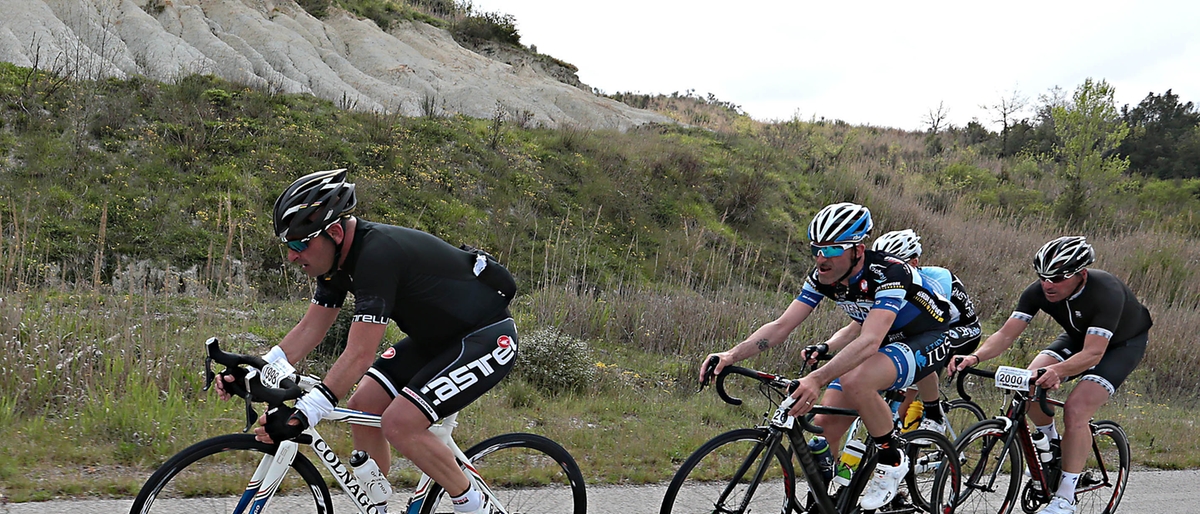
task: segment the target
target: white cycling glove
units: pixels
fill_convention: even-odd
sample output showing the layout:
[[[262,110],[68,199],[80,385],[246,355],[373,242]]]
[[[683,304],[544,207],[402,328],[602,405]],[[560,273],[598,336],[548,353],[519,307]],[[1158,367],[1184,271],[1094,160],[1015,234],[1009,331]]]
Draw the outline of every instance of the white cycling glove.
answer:
[[[288,362],[287,354],[277,345],[274,345],[262,358],[269,363],[273,363],[281,360]]]
[[[320,383],[313,389],[296,401],[295,408],[304,415],[309,427],[315,426],[320,420],[333,411],[337,403],[337,398],[332,392],[324,383]]]

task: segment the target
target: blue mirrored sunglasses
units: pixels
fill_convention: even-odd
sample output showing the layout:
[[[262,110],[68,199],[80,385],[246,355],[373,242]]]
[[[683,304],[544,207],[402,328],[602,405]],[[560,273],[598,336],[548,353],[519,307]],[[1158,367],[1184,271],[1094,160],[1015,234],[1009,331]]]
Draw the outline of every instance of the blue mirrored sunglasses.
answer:
[[[296,252],[301,252],[305,251],[309,247],[308,242],[315,236],[311,236],[298,240],[292,240],[285,243],[288,248]]]
[[[830,258],[840,256],[845,253],[845,251],[856,245],[853,244],[842,244],[840,245],[825,245],[821,246],[815,245],[810,245],[811,250],[813,257],[821,256],[826,258]]]

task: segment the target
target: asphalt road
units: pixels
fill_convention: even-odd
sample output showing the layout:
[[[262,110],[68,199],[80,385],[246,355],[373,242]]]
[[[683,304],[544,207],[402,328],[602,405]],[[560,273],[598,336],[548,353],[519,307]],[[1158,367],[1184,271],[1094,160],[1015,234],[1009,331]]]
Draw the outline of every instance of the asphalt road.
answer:
[[[1128,513],[1192,514],[1200,510],[1200,470],[1180,471],[1137,471],[1132,474],[1129,481],[1127,492],[1118,511]],[[622,486],[588,487],[588,514],[651,514],[658,511],[665,485],[649,486]],[[64,501],[35,502],[0,505],[0,514],[80,513],[101,514],[127,514],[133,500],[73,500]],[[355,512],[354,507],[343,495],[337,494],[334,513],[350,514]]]

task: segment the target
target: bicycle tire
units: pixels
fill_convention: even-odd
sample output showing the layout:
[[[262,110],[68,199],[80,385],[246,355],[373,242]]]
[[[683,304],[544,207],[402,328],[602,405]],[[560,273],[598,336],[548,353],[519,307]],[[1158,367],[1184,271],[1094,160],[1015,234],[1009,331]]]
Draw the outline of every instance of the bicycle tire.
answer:
[[[210,514],[232,512],[264,455],[274,455],[278,447],[257,441],[252,434],[229,434],[208,439],[192,445],[173,456],[155,471],[140,490],[130,510],[130,514],[152,514],[156,512],[193,512]],[[304,455],[297,454],[291,465],[296,474],[288,473],[280,487],[273,495],[270,504],[272,509],[280,512],[330,514],[333,508],[332,498],[320,472]]]
[[[1078,514],[1114,514],[1121,500],[1129,478],[1130,458],[1130,450],[1128,438],[1121,426],[1115,422],[1105,420],[1092,423],[1093,445],[1076,489],[1076,505]]]
[[[946,403],[946,411],[944,414],[950,431],[946,436],[952,442],[956,442],[958,436],[979,422],[985,420],[985,413],[979,405],[971,401],[961,398],[959,398]]]
[[[477,472],[485,481],[498,501],[509,513],[520,514],[586,514],[587,503],[585,482],[576,462],[567,450],[549,438],[530,433],[511,433],[492,437],[473,446],[464,452]],[[419,512],[423,514],[452,513],[452,506],[442,487],[434,482]]]
[[[901,436],[907,443],[905,450],[909,459],[910,469],[905,479],[911,501],[917,508],[926,512],[944,512],[953,510],[956,494],[961,485],[961,471],[956,449],[951,441],[945,435],[935,431],[918,429]]]
[[[1009,435],[1005,420],[990,419],[978,423],[959,436],[955,446],[961,462],[961,477],[962,483],[956,498],[957,512],[1010,514],[1018,502],[1020,483],[1024,477],[1024,461],[1021,446],[1015,442],[1006,447],[1005,443]]]
[[[763,456],[769,432],[766,428],[748,428],[734,430],[718,435],[704,444],[686,459],[674,476],[665,493],[660,514],[689,514],[703,512],[712,513],[779,512],[790,498],[798,498],[790,450],[776,444],[773,457],[779,466],[770,466],[763,477],[764,481],[782,481],[783,487],[760,487],[763,483],[747,484],[744,476],[754,474],[764,459],[773,456]],[[746,498],[746,489],[753,489]],[[736,507],[728,503],[738,503]]]

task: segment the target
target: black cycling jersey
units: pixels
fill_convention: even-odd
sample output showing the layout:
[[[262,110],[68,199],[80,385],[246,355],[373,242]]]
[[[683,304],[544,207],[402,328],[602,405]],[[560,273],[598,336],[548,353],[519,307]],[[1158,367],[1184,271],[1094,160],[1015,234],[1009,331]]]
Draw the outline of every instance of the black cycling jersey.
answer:
[[[1046,312],[1065,330],[1067,335],[1078,344],[1082,344],[1085,334],[1095,334],[1110,340],[1110,345],[1120,345],[1134,337],[1147,332],[1152,325],[1151,315],[1124,283],[1109,273],[1098,269],[1088,268],[1086,280],[1080,290],[1070,297],[1054,304],[1047,300],[1039,281],[1028,286],[1019,298],[1016,308],[1010,317],[1030,322],[1038,310]]]
[[[885,308],[897,314],[889,333],[909,336],[933,330],[944,331],[950,321],[951,306],[946,298],[934,292],[935,288],[932,284],[926,284],[927,279],[910,266],[892,255],[867,249],[864,254],[862,271],[850,278],[849,286],[820,284],[816,268],[811,272],[797,300],[815,307],[823,297],[831,298],[855,321],[862,323],[871,308]]]
[[[355,310],[353,321],[385,324],[393,318],[400,329],[418,344],[446,344],[458,342],[466,333],[508,317],[507,306],[510,300],[478,279],[473,271],[476,256],[453,246],[430,234],[410,228],[367,222],[360,219],[357,223],[352,244],[342,268],[319,281],[312,302],[325,307],[341,308],[348,291],[355,294]]]

